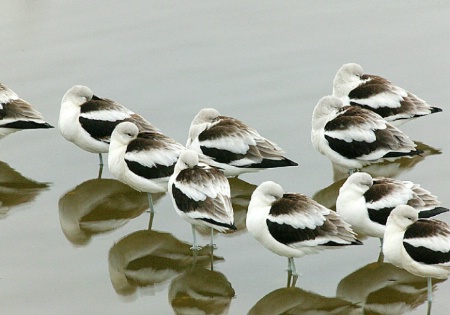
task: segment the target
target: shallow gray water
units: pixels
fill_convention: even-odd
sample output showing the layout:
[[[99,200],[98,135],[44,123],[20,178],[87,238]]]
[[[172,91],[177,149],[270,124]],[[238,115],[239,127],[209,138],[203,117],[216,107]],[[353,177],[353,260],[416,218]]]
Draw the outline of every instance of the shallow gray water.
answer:
[[[380,74],[441,108],[444,112],[408,123],[401,128],[413,139],[429,146],[428,155],[409,163],[384,165],[379,172],[418,183],[438,196],[445,206],[450,206],[449,129],[450,34],[449,5],[446,1],[421,2],[391,1],[363,2],[286,2],[264,1],[192,2],[124,1],[113,4],[109,1],[3,1],[0,19],[1,81],[39,109],[49,122],[56,127],[62,95],[74,84],[86,84],[99,96],[114,99],[144,116],[168,135],[185,144],[190,120],[202,107],[216,107],[223,114],[241,119],[284,148],[288,157],[300,163],[298,168],[277,169],[242,176],[241,182],[234,182],[236,219],[242,228],[245,224],[245,205],[254,186],[269,179],[279,183],[288,191],[303,192],[332,207],[338,185],[328,159],[314,151],[310,142],[310,121],[313,108],[321,97],[330,93],[335,71],[346,62],[358,62],[369,73]],[[0,179],[13,181],[17,189],[5,188],[0,207],[0,309],[3,314],[152,314],[190,313],[194,304],[186,298],[186,294],[201,288],[216,297],[199,303],[197,307],[232,314],[246,314],[256,303],[266,314],[275,313],[279,304],[299,303],[304,308],[327,308],[343,314],[351,312],[344,302],[330,299],[337,296],[353,302],[387,284],[391,278],[402,279],[402,285],[372,294],[365,313],[420,314],[425,313],[423,282],[385,265],[373,265],[379,250],[377,239],[366,240],[364,246],[330,251],[296,260],[301,274],[296,290],[277,290],[285,286],[287,260],[267,251],[242,229],[236,234],[216,237],[218,259],[210,273],[207,258],[201,256],[195,270],[190,269],[191,228],[175,212],[167,195],[158,200],[153,232],[146,231],[149,217],[145,197],[111,180],[111,174],[105,168],[103,181],[96,181],[98,158],[65,141],[56,129],[18,132],[0,141]],[[450,283],[446,281],[438,284],[432,314],[446,314],[449,307]],[[158,257],[168,252],[177,259],[170,262]],[[450,223],[450,214],[444,214],[439,218]],[[158,258],[137,259],[151,254]],[[123,270],[129,261],[134,261],[128,270]],[[119,192],[108,200],[105,195]]]

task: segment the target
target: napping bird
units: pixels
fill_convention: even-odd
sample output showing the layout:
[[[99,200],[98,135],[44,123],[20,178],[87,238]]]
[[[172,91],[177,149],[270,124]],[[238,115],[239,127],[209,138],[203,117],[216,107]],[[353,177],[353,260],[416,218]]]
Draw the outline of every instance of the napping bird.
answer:
[[[148,193],[150,209],[153,215],[154,211],[151,193],[156,193],[167,192],[167,185],[170,177],[173,173],[175,165],[181,153],[186,148],[171,138],[157,131],[153,131],[149,130],[140,132],[138,127],[134,123],[126,121],[118,124],[112,133],[109,146],[108,161],[108,168],[115,178],[124,183],[139,191]]]
[[[354,105],[371,110],[377,113],[393,125],[398,126],[413,119],[442,111],[442,109],[430,105],[425,101],[413,94],[400,87],[395,85],[384,78],[376,75],[364,74],[362,67],[355,63],[349,63],[343,65],[337,72],[333,82],[333,96],[340,98],[345,105]]]
[[[305,195],[297,193],[285,193],[280,185],[271,181],[266,181],[259,185],[255,190],[252,195],[247,214],[247,229],[252,236],[269,250],[277,254],[288,258],[288,272],[294,276],[294,285],[297,277],[294,258],[316,253],[320,250],[336,248],[347,245],[357,245],[362,244],[356,237],[349,224],[344,221],[337,213],[323,206]]]
[[[10,134],[21,130],[32,129],[43,129],[54,128],[50,124],[44,121],[43,117],[31,104],[20,98],[17,94],[7,87],[0,83],[0,139]]]
[[[175,170],[169,180],[168,188],[176,213],[192,225],[193,241],[193,249],[198,250],[197,240],[194,226],[197,226],[211,229],[211,247],[213,247],[213,229],[220,232],[224,232],[236,230],[234,223],[234,217],[230,194],[230,187],[227,179],[223,173],[218,169],[207,164],[199,162],[199,156],[194,150],[185,150],[181,154],[175,166]]]
[[[322,154],[327,156],[332,162],[342,167],[347,169],[350,174],[362,167],[384,159],[412,156],[422,153],[422,151],[417,150],[416,146],[412,140],[400,130],[387,122],[379,115],[372,111],[356,106],[344,106],[341,100],[333,96],[326,96],[320,99],[313,112],[312,121],[311,140],[314,148]]]
[[[431,278],[446,279],[450,274],[450,228],[445,222],[432,219],[419,219],[417,210],[407,205],[399,205],[391,213],[387,221],[383,245],[383,252],[386,259],[391,263],[410,272],[415,275],[428,278],[428,300],[430,304],[432,300],[432,283]]]
[[[358,172],[349,176],[340,189],[336,204],[337,213],[347,222],[358,235],[365,235],[378,238],[382,241],[385,232],[387,219],[392,210],[399,205],[410,205],[418,212],[418,216],[422,218],[428,218],[450,210],[441,206],[439,199],[427,190],[423,189],[420,185],[407,181],[384,177],[374,178],[369,174],[364,172]]]
[[[100,165],[103,165],[102,153],[107,153],[108,151],[111,135],[115,127],[120,123],[126,121],[130,121],[137,125],[140,131],[157,132],[156,128],[143,118],[122,105],[112,100],[95,96],[90,87],[79,85],[75,85],[66,92],[62,100],[58,125],[61,133],[65,139],[73,143],[82,149],[89,152],[99,154]]]
[[[291,166],[297,166],[298,164],[284,157],[283,152],[275,143],[263,137],[254,129],[237,119],[225,116],[221,116],[217,110],[212,108],[206,108],[201,110],[195,117],[192,122],[189,131],[189,136],[186,147],[200,154],[204,154],[212,159],[211,165],[221,168],[226,176],[237,176],[243,173],[249,172],[253,172],[268,168]]]

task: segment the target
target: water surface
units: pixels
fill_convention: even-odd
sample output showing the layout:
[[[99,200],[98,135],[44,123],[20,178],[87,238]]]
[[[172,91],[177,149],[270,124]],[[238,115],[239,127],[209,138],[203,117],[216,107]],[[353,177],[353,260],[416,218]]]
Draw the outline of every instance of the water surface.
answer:
[[[245,314],[262,308],[276,314],[277,300],[283,306],[297,303],[296,313],[308,308],[320,308],[346,314],[361,311],[348,303],[368,299],[366,312],[420,314],[425,312],[423,282],[388,265],[374,265],[379,249],[378,240],[368,239],[363,246],[325,252],[296,260],[301,275],[296,289],[285,290],[287,260],[268,252],[245,232],[245,210],[249,195],[256,185],[266,180],[277,181],[288,191],[301,192],[333,207],[339,183],[327,158],[314,151],[310,142],[310,121],[313,108],[321,97],[331,93],[334,74],[343,63],[358,62],[368,73],[381,74],[445,111],[408,123],[401,128],[412,138],[427,147],[427,154],[419,159],[381,166],[378,172],[418,183],[438,196],[445,206],[450,206],[449,130],[450,33],[449,6],[445,1],[423,2],[390,1],[356,2],[230,1],[226,2],[138,1],[134,2],[86,1],[3,1],[0,17],[1,81],[39,109],[50,123],[57,126],[61,97],[74,84],[88,85],[98,96],[112,98],[141,114],[168,135],[185,144],[190,121],[202,107],[215,107],[223,114],[241,119],[284,148],[288,157],[298,162],[300,167],[271,170],[243,176],[232,184],[237,223],[241,230],[234,234],[216,237],[217,248],[212,272],[206,252],[201,254],[195,269],[190,268],[192,261],[190,255],[191,229],[175,212],[167,195],[159,196],[153,231],[147,231],[149,216],[146,210],[146,197],[111,180],[111,174],[105,168],[102,181],[96,180],[98,158],[63,140],[57,129],[18,132],[0,141],[0,176],[3,180],[0,209],[0,302],[2,314],[154,314],[189,313],[192,307],[232,314]],[[445,314],[449,307],[450,282],[437,283],[432,314]],[[201,289],[212,296],[209,302],[193,301],[188,295]],[[388,286],[391,276],[401,280],[397,286]],[[450,214],[443,214],[440,219],[450,223]]]

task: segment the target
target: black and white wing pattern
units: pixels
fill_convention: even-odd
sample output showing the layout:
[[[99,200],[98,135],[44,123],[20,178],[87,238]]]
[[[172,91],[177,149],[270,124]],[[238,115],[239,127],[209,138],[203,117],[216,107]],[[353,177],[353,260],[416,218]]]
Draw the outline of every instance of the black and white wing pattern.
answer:
[[[408,120],[419,117],[442,111],[440,108],[431,106],[415,95],[393,84],[389,81],[379,76],[366,74],[360,77],[363,83],[349,93],[349,105],[356,105],[371,109],[387,120],[393,123],[399,125]]]
[[[174,170],[176,162],[181,153],[185,148],[179,143],[159,132],[148,131],[140,132],[137,126],[131,122],[121,122],[114,130],[111,136],[111,142],[109,146],[108,163],[108,167],[110,171],[117,179],[139,191],[151,193],[167,192],[167,183]]]
[[[27,129],[43,129],[54,128],[45,121],[41,113],[36,110],[33,106],[21,98],[13,91],[4,85],[0,83],[0,138],[16,131]]]
[[[408,205],[419,211],[419,217],[424,218],[431,217],[450,210],[442,207],[440,201],[428,191],[416,184],[409,181],[403,181],[391,178],[378,177],[373,179],[373,184],[364,194],[367,209],[370,220],[386,226],[387,219],[391,211],[398,205]]]
[[[398,126],[412,119],[423,116],[442,111],[442,109],[437,107],[432,106],[422,99],[382,77],[377,75],[364,74],[361,66],[357,64],[351,63],[342,66],[336,74],[333,89],[333,94],[341,99],[345,104],[359,106],[373,111],[381,116],[394,125]]]
[[[116,126],[124,121],[132,122],[137,126],[140,131],[159,131],[142,117],[136,114],[124,106],[110,99],[97,97],[89,87],[80,85],[75,85],[66,92],[62,99],[58,125],[61,133],[65,139],[75,144],[84,150],[95,153],[106,153],[109,149],[110,138]]]
[[[314,147],[317,151],[326,156],[335,164],[348,169],[350,173],[362,167],[385,159],[417,155],[423,151],[416,150],[416,145],[400,130],[390,124],[375,112],[355,106],[343,106],[342,102],[339,98],[332,96],[325,96],[319,100],[314,109],[312,120],[311,140]]]
[[[390,262],[399,267],[403,268],[416,275],[423,277],[445,279],[450,275],[450,227],[444,222],[432,219],[418,219],[418,214],[415,209],[407,205],[399,205],[391,213],[387,222],[383,245],[383,252],[386,259]]]
[[[228,230],[235,230],[232,203],[231,205],[230,189],[228,181],[222,172],[214,167],[198,162],[198,154],[190,149],[182,153],[176,167],[173,175],[169,181],[169,187],[174,205],[179,215],[192,224],[211,227],[221,232]]]
[[[148,179],[168,178],[173,174],[174,168],[180,154],[185,148],[171,138],[166,136],[162,133],[149,131],[145,131],[139,133],[136,139],[130,142],[127,147],[124,159],[127,165],[129,170],[138,176]]]
[[[404,134],[398,129],[386,122],[378,115],[372,112],[358,107],[350,106],[344,106],[337,114],[335,118],[326,123],[324,135],[331,149],[343,157],[350,160],[357,159],[363,163],[377,160],[385,158],[415,155],[421,153],[415,149],[415,144]]]
[[[299,194],[287,193],[280,199],[273,203],[266,221],[269,232],[277,241],[291,247],[318,246],[340,246],[360,243],[355,237],[348,224],[343,221],[336,213],[321,205],[305,195]]]
[[[215,164],[214,165],[224,169],[225,174],[229,176],[236,176],[244,172],[250,172],[268,168],[291,166],[297,166],[298,164],[284,157],[282,149],[275,143],[261,136],[256,130],[242,122],[232,117],[222,116],[214,109],[207,108],[200,111],[194,119],[191,125],[189,138],[187,144],[187,148],[210,157]]]
[[[412,259],[419,264],[445,266],[449,268],[448,271],[450,274],[450,228],[445,222],[432,219],[419,219],[408,227],[405,231],[403,241],[403,247]]]
[[[117,125],[122,122],[129,121],[135,123],[141,131],[147,130],[152,131],[156,131],[158,130],[143,118],[137,114],[136,114],[124,106],[112,100],[105,98],[100,98],[94,95],[93,95],[92,99],[82,104],[80,108],[80,112],[79,121],[83,129],[93,138],[101,142],[109,143],[112,132]]]

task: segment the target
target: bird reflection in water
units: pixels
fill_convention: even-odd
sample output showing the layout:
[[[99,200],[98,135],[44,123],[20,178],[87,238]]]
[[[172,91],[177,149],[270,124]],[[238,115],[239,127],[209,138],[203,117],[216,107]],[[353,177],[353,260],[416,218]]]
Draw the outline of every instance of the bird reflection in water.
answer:
[[[172,280],[169,289],[169,299],[175,314],[227,314],[233,297],[235,296],[235,292],[230,283],[224,275],[217,271],[209,270],[197,264]]]
[[[252,307],[248,313],[248,315],[282,314],[331,314],[352,315],[361,314],[361,310],[360,307],[348,301],[334,297],[326,297],[313,292],[310,292],[297,287],[287,287],[274,290],[263,297]]]
[[[50,185],[49,183],[39,182],[33,180],[25,177],[8,165],[7,163],[0,161],[0,219],[5,218],[13,208],[32,202],[43,190],[47,190]]]
[[[384,160],[380,162],[369,165],[360,169],[360,170],[368,173],[374,177],[390,177],[394,178],[397,177],[404,172],[410,170],[416,166],[419,162],[423,161],[426,157],[434,155],[438,155],[442,153],[440,149],[436,149],[421,142],[415,141],[414,142],[416,145],[416,149],[424,152],[419,155],[417,155],[410,157],[405,157],[397,158],[393,160]],[[347,177],[349,176],[346,169],[342,169],[338,166],[333,164],[333,173],[335,182]]]
[[[228,178],[229,184],[230,184],[231,200],[234,212],[235,225],[237,226],[237,231],[229,235],[237,235],[241,233],[246,230],[246,217],[248,206],[250,202],[251,196],[257,185],[253,185],[236,177],[234,178]]]
[[[114,244],[110,250],[108,259],[110,276],[112,284],[117,294],[130,298],[136,298],[135,294],[138,288],[148,293],[153,295],[155,290],[160,289],[163,283],[191,268],[203,268],[211,264],[211,261],[218,261],[224,259],[216,256],[211,256],[211,251],[208,245],[198,251],[196,257],[193,256],[190,244],[181,241],[177,239],[170,233],[148,230],[141,230],[128,235]]]
[[[60,222],[62,230],[67,239],[75,245],[86,245],[90,240],[93,235],[104,233],[114,230],[124,225],[132,219],[142,214],[148,207],[148,201],[147,194],[139,192],[124,184],[114,179],[100,179],[88,180],[82,183],[62,196],[59,201],[59,210]],[[163,193],[154,196],[155,201],[162,197]]]
[[[336,296],[340,298],[362,306],[364,314],[401,314],[408,313],[426,302],[428,294],[427,287],[427,279],[413,275],[405,270],[388,263],[377,262],[373,262],[359,269],[342,279],[337,287]],[[433,279],[433,291],[437,289],[437,283],[442,282],[442,279]]]

